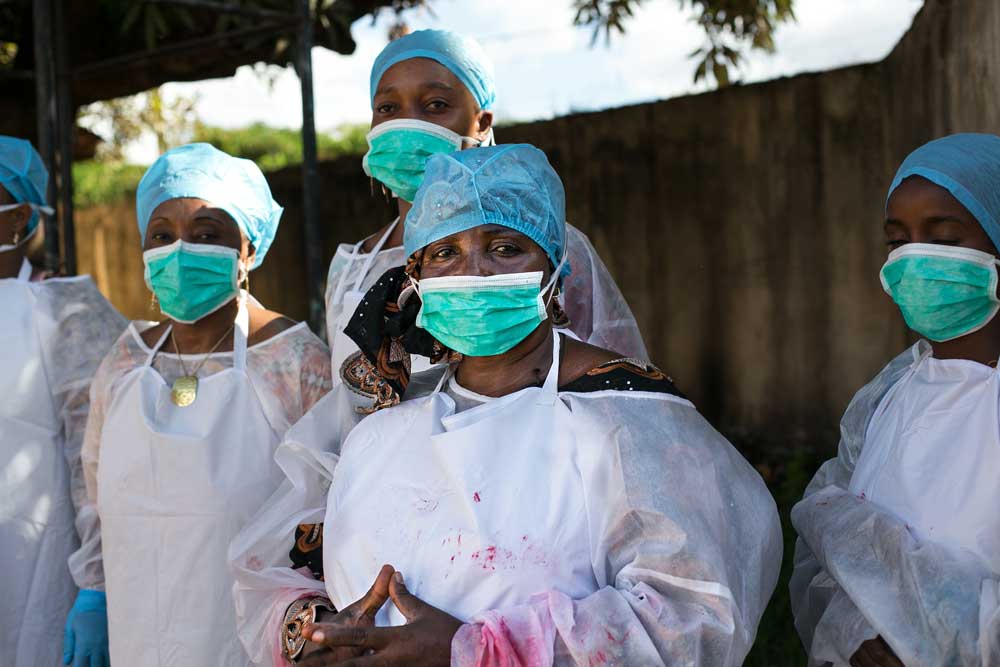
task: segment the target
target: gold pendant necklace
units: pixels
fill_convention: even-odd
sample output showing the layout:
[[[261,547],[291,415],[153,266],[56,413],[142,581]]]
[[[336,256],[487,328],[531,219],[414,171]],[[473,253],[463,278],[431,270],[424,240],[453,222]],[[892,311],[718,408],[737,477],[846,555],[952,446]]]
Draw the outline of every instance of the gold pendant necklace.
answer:
[[[171,396],[174,404],[179,407],[186,407],[191,405],[197,399],[198,381],[196,376],[183,375],[175,380],[172,385],[172,392]]]
[[[235,323],[215,344],[192,371],[188,373],[176,340],[172,331],[171,336],[183,374],[172,383],[171,400],[177,407],[187,407],[193,404],[197,398],[199,383],[197,373],[207,360],[218,348],[221,344],[234,331]]]

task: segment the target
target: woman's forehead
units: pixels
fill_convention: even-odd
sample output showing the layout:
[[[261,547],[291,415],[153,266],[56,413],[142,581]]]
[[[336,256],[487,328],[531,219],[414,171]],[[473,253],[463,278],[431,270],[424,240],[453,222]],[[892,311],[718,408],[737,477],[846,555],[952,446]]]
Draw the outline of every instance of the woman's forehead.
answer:
[[[200,218],[214,219],[229,225],[237,226],[232,217],[223,209],[210,201],[193,197],[184,197],[171,199],[161,203],[156,207],[151,215],[151,220],[164,219],[176,221]]]
[[[468,240],[488,238],[505,237],[535,243],[529,237],[507,226],[496,224],[488,224],[484,225],[479,225],[444,237],[439,241],[451,241]]]
[[[418,57],[409,59],[396,63],[387,69],[379,81],[375,94],[377,96],[386,94],[437,88],[443,91],[448,90],[472,96],[455,74],[445,66],[431,59]]]
[[[921,176],[911,176],[903,181],[891,194],[887,203],[887,218],[891,219],[909,216],[930,217],[939,216],[947,213],[965,218],[975,222],[974,218],[964,205],[945,188]]]

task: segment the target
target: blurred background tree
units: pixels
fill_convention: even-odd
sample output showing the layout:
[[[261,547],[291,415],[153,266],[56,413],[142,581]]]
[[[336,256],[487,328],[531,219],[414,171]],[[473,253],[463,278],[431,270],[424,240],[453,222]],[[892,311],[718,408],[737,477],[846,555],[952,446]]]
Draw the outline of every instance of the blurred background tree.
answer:
[[[79,111],[80,125],[103,137],[95,158],[106,169],[107,179],[96,178],[97,165],[81,164],[76,171],[79,203],[98,202],[115,192],[114,185],[122,186],[131,192],[137,171],[125,162],[126,149],[144,137],[155,136],[158,152],[188,141],[207,141],[230,153],[255,160],[266,172],[301,162],[301,139],[297,130],[270,127],[259,123],[244,128],[228,129],[206,126],[197,121],[194,98],[164,95],[158,86],[163,83],[231,75],[238,66],[250,64],[263,80],[294,61],[294,45],[289,37],[253,31],[291,9],[290,0],[227,0],[196,5],[184,0],[69,0],[70,22],[77,34],[88,34],[88,25],[110,38],[98,40],[74,40],[74,62],[85,67],[88,62],[119,58],[120,67],[90,72],[74,83],[74,98],[83,105]],[[747,49],[774,52],[774,32],[781,23],[794,19],[793,0],[674,0],[693,12],[693,18],[704,32],[707,42],[690,56],[697,59],[694,80],[713,79],[718,86],[730,85]],[[395,15],[386,36],[391,40],[407,33],[406,11],[431,7],[435,0],[312,0],[316,44],[347,55],[356,49],[350,27],[365,16],[375,21],[384,11]],[[0,4],[0,68],[30,68],[32,59],[29,0],[14,0]],[[629,20],[646,0],[569,0],[576,25],[592,27],[594,40],[627,34]],[[319,158],[328,159],[351,152],[364,152],[364,127],[349,127],[318,136]],[[179,42],[220,35],[218,43],[209,48],[178,52],[170,57],[142,59],[141,55]],[[24,135],[35,121],[27,117]],[[234,33],[243,35],[239,39],[220,37]]]
[[[98,148],[97,159],[107,162],[124,161],[126,148],[148,133],[156,138],[158,150],[162,152],[187,141],[193,132],[196,122],[195,99],[181,96],[166,99],[160,88],[156,88],[136,95],[96,102],[81,108],[78,117],[78,123],[96,132],[105,140]]]
[[[73,67],[72,100],[78,106],[140,94],[172,81],[193,81],[231,76],[240,66],[261,64],[282,67],[294,64],[295,3],[290,0],[112,0],[63,0],[67,30],[71,33],[67,58]],[[0,77],[4,78],[6,95],[0,102],[0,133],[33,138],[36,132],[35,85],[29,74],[35,70],[32,0],[0,0]],[[312,0],[314,44],[347,56],[357,49],[350,29],[356,21],[389,12],[398,18],[407,10],[426,5],[424,0]],[[137,103],[152,109],[159,102],[147,95]],[[134,110],[103,108],[109,113],[121,112],[134,115]],[[165,118],[178,109],[163,109]]]
[[[695,83],[711,76],[719,87],[727,86],[733,81],[732,72],[739,69],[746,49],[755,49],[770,53],[775,51],[774,32],[780,24],[794,19],[793,6],[795,0],[677,0],[683,8],[690,7],[695,14],[694,19],[706,34],[706,44],[689,55],[698,59],[694,76]],[[603,35],[608,42],[614,33],[625,34],[628,22],[635,10],[648,0],[572,0],[576,12],[574,24],[593,27],[593,42]]]

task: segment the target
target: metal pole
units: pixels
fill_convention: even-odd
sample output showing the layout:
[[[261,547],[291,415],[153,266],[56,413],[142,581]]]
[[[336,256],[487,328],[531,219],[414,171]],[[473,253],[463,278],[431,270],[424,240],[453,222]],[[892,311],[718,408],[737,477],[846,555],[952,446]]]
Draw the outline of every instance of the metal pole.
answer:
[[[309,322],[314,331],[321,332],[324,320],[323,285],[324,274],[323,260],[324,238],[319,219],[319,180],[317,164],[317,149],[314,116],[314,103],[311,52],[313,44],[313,24],[310,7],[310,0],[297,0],[297,8],[300,20],[297,43],[297,70],[300,79],[303,117],[302,132],[303,158],[302,162],[304,235],[306,248],[306,267],[309,310]]]
[[[61,201],[61,209],[60,213],[64,270],[67,275],[77,275],[76,259],[72,169],[74,144],[75,112],[72,97],[72,82],[68,54],[70,46],[65,29],[65,8],[66,0],[55,0],[54,23],[56,66],[56,85],[58,134],[59,140],[59,185],[58,190]]]
[[[33,26],[36,90],[37,140],[37,150],[51,173],[55,165],[55,99],[52,52],[52,8],[50,0],[33,0]],[[46,268],[52,271],[60,271],[60,246],[58,220],[54,217],[44,217],[45,247],[45,260]],[[55,178],[50,177],[48,184],[47,200],[50,205],[55,205],[57,191]]]

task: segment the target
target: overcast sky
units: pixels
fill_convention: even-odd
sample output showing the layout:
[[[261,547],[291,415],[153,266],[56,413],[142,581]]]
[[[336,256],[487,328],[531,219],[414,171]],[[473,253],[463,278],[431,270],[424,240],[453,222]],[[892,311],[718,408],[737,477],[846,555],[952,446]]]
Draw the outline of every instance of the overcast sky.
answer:
[[[575,111],[592,110],[666,98],[706,90],[705,84],[693,85],[694,62],[686,56],[704,42],[704,36],[676,0],[646,0],[628,24],[626,35],[614,37],[609,47],[602,40],[592,47],[590,29],[572,27],[571,0],[506,0],[500,3],[477,0],[430,0],[431,9],[408,12],[406,21],[414,29],[434,27],[457,31],[477,37],[496,64],[498,94],[497,117],[501,121],[547,118]],[[923,0],[796,0],[797,22],[781,27],[776,36],[777,54],[752,54],[740,77],[749,82],[883,59],[906,31]],[[196,96],[199,119],[214,126],[237,127],[257,121],[284,127],[301,127],[298,79],[291,70],[276,70],[272,85],[249,68],[241,68],[234,77],[189,84],[167,84],[166,93]],[[342,56],[323,49],[314,50],[314,64],[317,128],[329,131],[344,123],[369,122],[368,76],[371,63],[386,42],[386,31],[393,18],[387,13],[377,22],[359,20],[353,31],[358,47],[354,55]],[[147,149],[136,151],[138,160],[152,159]]]

